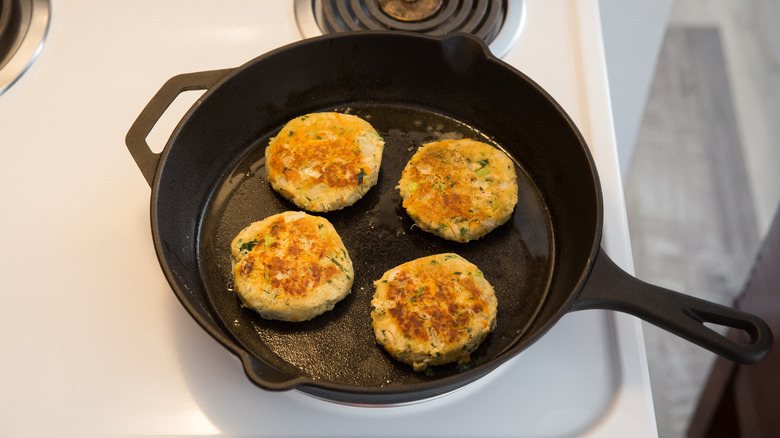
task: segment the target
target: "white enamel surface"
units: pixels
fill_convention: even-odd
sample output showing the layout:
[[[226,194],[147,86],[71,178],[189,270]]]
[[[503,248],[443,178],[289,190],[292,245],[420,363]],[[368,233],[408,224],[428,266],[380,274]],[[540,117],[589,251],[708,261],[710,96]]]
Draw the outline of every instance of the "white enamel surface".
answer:
[[[567,314],[541,341],[488,376],[456,392],[429,402],[398,407],[362,408],[327,403],[297,392],[269,393],[256,388],[245,377],[238,360],[207,335],[178,303],[159,267],[152,244],[149,221],[150,189],[124,146],[124,135],[143,107],[164,82],[175,74],[237,66],[267,51],[300,38],[290,2],[237,0],[220,2],[160,1],[109,2],[85,1],[52,1],[52,21],[47,41],[37,61],[0,99],[0,206],[0,346],[0,436],[360,436],[381,435],[404,436],[656,436],[641,329],[637,319],[600,310]],[[527,0],[525,29],[505,59],[535,79],[559,101],[580,126],[593,151],[601,175],[605,199],[605,247],[612,258],[629,270],[632,265],[611,117],[596,1]],[[149,139],[159,150],[165,134]]]

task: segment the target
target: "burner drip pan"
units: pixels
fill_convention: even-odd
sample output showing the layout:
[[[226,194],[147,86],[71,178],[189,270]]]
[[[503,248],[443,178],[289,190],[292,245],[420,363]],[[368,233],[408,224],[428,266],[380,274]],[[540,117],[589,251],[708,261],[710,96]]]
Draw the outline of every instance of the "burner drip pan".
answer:
[[[0,0],[0,95],[9,88],[30,65],[38,53],[48,29],[49,17],[49,0]]]

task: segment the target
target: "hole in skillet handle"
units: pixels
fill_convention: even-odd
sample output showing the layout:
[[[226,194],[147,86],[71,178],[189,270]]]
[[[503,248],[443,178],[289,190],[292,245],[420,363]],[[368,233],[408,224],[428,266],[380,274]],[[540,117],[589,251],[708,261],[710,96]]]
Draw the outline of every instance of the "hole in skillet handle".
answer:
[[[168,142],[177,125],[183,120],[189,110],[196,102],[207,90],[201,89],[184,90],[180,92],[168,106],[149,132],[145,139],[151,152],[158,154],[162,152],[165,146]]]
[[[770,327],[762,320],[754,315],[643,282],[622,270],[600,249],[596,256],[589,276],[580,292],[575,298],[570,310],[603,309],[613,310],[631,314],[707,349],[732,361],[746,364],[755,363],[763,359],[771,349],[773,341]],[[747,334],[751,339],[747,342],[739,342],[726,337],[706,325],[713,324],[738,329]]]

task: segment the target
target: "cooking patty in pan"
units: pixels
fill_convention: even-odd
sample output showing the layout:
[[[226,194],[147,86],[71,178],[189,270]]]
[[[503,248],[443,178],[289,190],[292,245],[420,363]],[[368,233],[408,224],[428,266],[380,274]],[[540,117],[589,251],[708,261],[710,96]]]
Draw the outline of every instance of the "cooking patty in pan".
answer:
[[[351,206],[376,184],[380,168],[384,144],[383,140],[370,124],[357,116],[332,112],[323,112],[303,115],[288,122],[270,142],[266,150],[266,167],[270,184],[277,191],[303,209],[314,212],[325,212]]]

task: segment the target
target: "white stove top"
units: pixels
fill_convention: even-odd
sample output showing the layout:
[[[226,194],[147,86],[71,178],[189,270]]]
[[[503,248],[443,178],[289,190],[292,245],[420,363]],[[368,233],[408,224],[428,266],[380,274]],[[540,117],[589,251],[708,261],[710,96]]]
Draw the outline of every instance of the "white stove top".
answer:
[[[587,311],[568,314],[539,342],[489,375],[456,392],[428,402],[399,407],[363,408],[328,403],[297,392],[271,393],[255,387],[245,377],[238,360],[214,341],[192,320],[170,290],[155,256],[149,225],[150,189],[124,146],[124,135],[143,107],[165,81],[176,74],[238,66],[263,53],[301,38],[291,2],[251,1],[194,2],[185,0],[116,2],[52,0],[50,32],[38,59],[13,87],[0,96],[0,206],[0,338],[4,356],[0,364],[0,436],[162,436],[201,435],[250,436],[534,436],[656,437],[656,431],[640,322],[632,317],[605,311]],[[632,262],[609,103],[597,1],[593,0],[527,0],[523,32],[504,59],[544,86],[572,116],[590,145],[602,179],[605,208],[605,250],[630,273]],[[170,130],[162,121],[149,141],[160,148]],[[176,102],[165,116],[180,119],[186,105]]]

